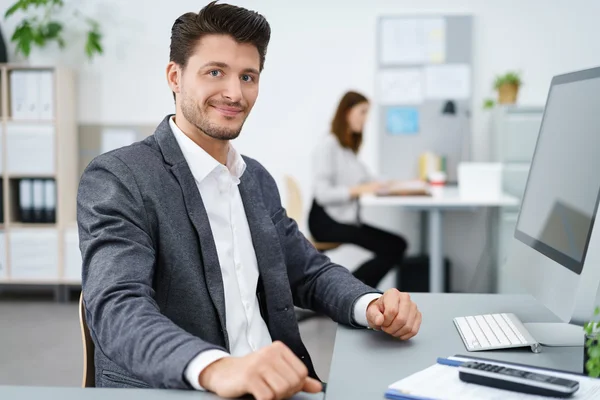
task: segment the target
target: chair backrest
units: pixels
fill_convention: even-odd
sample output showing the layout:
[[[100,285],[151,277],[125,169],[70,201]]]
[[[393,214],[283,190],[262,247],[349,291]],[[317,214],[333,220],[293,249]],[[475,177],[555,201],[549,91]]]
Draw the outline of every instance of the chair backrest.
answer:
[[[83,293],[81,293],[79,301],[79,316],[83,347],[83,372],[82,387],[95,387],[95,376],[94,353],[94,344],[91,338],[85,318],[85,310],[83,302]]]
[[[298,225],[302,222],[303,214],[303,210],[302,197],[301,193],[300,188],[297,182],[293,177],[289,175],[284,176],[286,186],[287,196],[286,212],[289,217],[295,220]]]

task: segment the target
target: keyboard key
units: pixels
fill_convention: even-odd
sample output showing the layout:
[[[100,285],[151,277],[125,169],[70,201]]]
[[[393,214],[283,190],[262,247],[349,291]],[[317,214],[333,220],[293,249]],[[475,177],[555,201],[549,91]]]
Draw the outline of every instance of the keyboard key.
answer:
[[[465,319],[464,317],[458,317],[454,320],[456,321],[463,336],[466,342],[467,348],[480,348],[480,345]]]
[[[501,314],[504,319],[505,319],[507,323],[517,336],[521,342],[522,343],[526,343],[526,340],[519,330],[507,314]]]
[[[473,332],[473,333],[482,347],[485,348],[490,347],[490,344],[482,330],[477,323],[475,318],[472,316],[467,316],[466,319],[469,326]]]
[[[484,317],[491,329],[496,335],[496,336],[499,341],[501,346],[508,346],[512,343],[510,341],[504,333],[496,321],[493,316],[488,314],[489,315],[484,315]]]
[[[479,315],[474,317],[478,325],[482,330],[485,335],[491,346],[499,346],[500,342],[495,334],[490,328],[485,319],[483,315]]]
[[[510,343],[514,345],[518,344],[522,344],[522,343],[509,326],[506,322],[504,318],[499,314],[492,314],[493,317],[507,337],[510,341]]]

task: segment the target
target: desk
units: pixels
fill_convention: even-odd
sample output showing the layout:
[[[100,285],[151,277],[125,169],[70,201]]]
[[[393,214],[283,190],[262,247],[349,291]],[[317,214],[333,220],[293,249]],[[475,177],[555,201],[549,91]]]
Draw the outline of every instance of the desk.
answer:
[[[204,392],[177,390],[143,389],[86,388],[46,387],[0,386],[0,399],[37,400],[79,400],[83,399],[88,400],[216,400],[221,398],[213,394]],[[313,395],[301,393],[291,398],[291,400],[323,400],[323,394]]]
[[[433,196],[384,196],[366,195],[361,197],[361,206],[389,206],[409,208],[426,211],[428,215],[428,239],[430,262],[430,292],[435,293],[442,292],[444,283],[443,254],[443,244],[442,219],[444,210],[461,210],[488,207],[515,206],[519,204],[519,200],[515,197],[505,194],[499,197],[483,198],[482,199],[461,197],[457,186],[448,186],[435,191]]]
[[[326,400],[351,399],[381,399],[387,387],[394,382],[434,364],[437,358],[460,354],[527,364],[576,372],[581,372],[583,364],[583,347],[544,348],[540,354],[533,354],[529,348],[468,353],[452,321],[453,317],[490,313],[513,312],[525,322],[555,322],[559,319],[529,295],[461,294],[418,294],[411,295],[423,313],[423,321],[419,334],[414,338],[406,342],[396,340],[381,332],[358,330],[342,327],[338,327],[326,396]]]

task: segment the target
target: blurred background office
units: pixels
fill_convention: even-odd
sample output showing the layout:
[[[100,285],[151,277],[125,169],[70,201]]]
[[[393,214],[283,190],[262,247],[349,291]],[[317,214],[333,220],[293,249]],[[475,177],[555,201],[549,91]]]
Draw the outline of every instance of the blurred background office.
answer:
[[[459,163],[466,162],[463,176],[498,176],[500,189],[518,201],[522,193],[550,81],[553,75],[600,65],[599,2],[595,0],[552,1],[534,0],[351,0],[305,1],[250,0],[230,2],[258,11],[266,17],[273,28],[258,100],[239,138],[233,143],[239,151],[260,161],[276,178],[284,204],[293,204],[300,228],[308,234],[307,218],[312,198],[311,155],[328,130],[340,97],[350,89],[369,97],[371,108],[365,127],[359,159],[375,174],[391,179],[410,180],[429,177],[429,173],[442,168],[448,186],[459,180]],[[174,112],[174,103],[165,78],[171,24],[182,13],[201,9],[208,1],[78,0],[49,1],[36,10],[28,0],[0,0],[0,27],[6,51],[0,83],[2,119],[0,149],[2,187],[0,233],[0,384],[79,385],[81,373],[81,347],[76,303],[80,270],[74,203],[78,179],[88,162],[98,154],[147,137],[166,114]],[[473,208],[444,212],[443,254],[450,264],[446,289],[457,292],[491,292],[504,290],[501,266],[518,212],[518,204],[504,209]],[[362,207],[362,220],[406,238],[410,257],[427,253],[422,213],[397,206]],[[320,376],[326,380],[333,329],[324,322],[312,320],[304,322],[301,330],[314,357]],[[352,245],[342,245],[326,252],[333,260],[353,269],[372,257],[368,251]],[[50,15],[42,37],[23,22],[34,16]],[[381,290],[400,285],[394,270],[378,284]],[[298,185],[292,191],[284,177],[292,177]]]

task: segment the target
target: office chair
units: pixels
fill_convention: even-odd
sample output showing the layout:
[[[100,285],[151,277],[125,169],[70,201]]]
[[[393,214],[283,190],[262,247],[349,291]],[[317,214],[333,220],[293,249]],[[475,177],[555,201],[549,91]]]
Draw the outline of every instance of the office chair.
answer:
[[[287,200],[286,211],[289,217],[295,220],[299,224],[302,220],[303,212],[302,195],[297,181],[291,176],[287,175],[284,176],[287,192]],[[335,249],[341,245],[341,243],[327,242],[320,242],[308,237],[309,240],[318,251],[323,252]]]
[[[297,181],[291,176],[287,175],[284,176],[287,192],[287,200],[286,211],[289,217],[293,219],[298,223],[302,221],[303,213],[302,195]],[[323,253],[327,251],[335,249],[341,245],[341,243],[329,242],[320,242],[308,237],[307,238],[317,250]],[[300,322],[319,315],[309,309],[308,310],[296,307],[295,312],[297,321]]]
[[[83,293],[81,293],[79,301],[79,316],[83,347],[83,372],[82,387],[95,387],[95,376],[94,353],[94,344],[91,338],[85,318],[85,310],[83,302]]]

